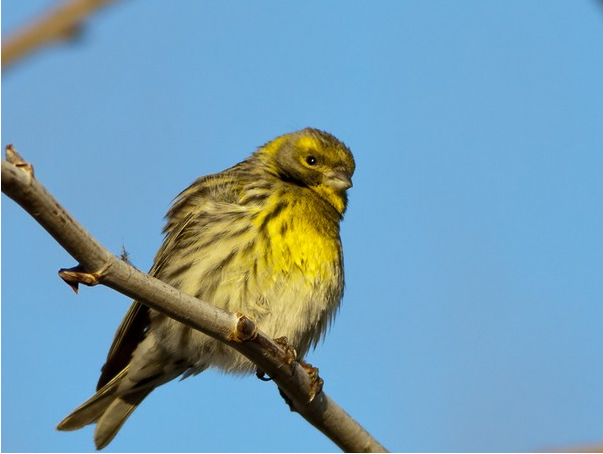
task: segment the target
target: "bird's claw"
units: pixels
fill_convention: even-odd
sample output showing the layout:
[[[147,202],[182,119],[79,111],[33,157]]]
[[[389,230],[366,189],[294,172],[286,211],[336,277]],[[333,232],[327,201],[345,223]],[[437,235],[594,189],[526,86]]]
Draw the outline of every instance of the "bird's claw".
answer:
[[[283,336],[275,339],[274,338],[274,342],[278,345],[284,350],[285,354],[285,363],[290,366],[294,364],[297,358],[297,353],[294,347],[289,344],[287,337]]]
[[[280,337],[273,340],[285,351],[285,362],[289,365],[293,365],[297,362],[308,373],[310,380],[310,388],[308,396],[308,403],[313,401],[316,396],[322,392],[324,381],[319,375],[319,369],[306,362],[303,360],[298,360],[296,350],[288,342],[287,337]],[[295,411],[292,400],[279,388],[279,392],[291,411]],[[256,372],[257,378],[263,381],[271,381],[272,379],[262,370],[258,368]],[[291,369],[295,372],[295,366]]]
[[[262,381],[266,381],[264,382],[270,381],[273,379],[269,376],[262,370],[258,368],[256,371],[256,377]]]
[[[304,361],[300,359],[299,364],[305,369],[309,376],[311,381],[310,387],[309,402],[312,402],[316,396],[322,392],[324,381],[319,375],[319,369]]]

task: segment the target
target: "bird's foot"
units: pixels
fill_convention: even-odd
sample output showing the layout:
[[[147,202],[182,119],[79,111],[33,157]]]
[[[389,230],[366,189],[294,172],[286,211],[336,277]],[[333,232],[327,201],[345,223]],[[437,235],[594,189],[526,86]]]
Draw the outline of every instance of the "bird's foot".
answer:
[[[309,402],[312,402],[316,396],[322,392],[324,381],[319,375],[319,369],[306,362],[302,360],[299,360],[299,364],[305,369],[309,376],[311,381],[310,387]]]
[[[308,402],[312,402],[316,396],[322,392],[324,381],[319,375],[319,369],[315,367],[303,360],[297,358],[297,353],[294,347],[289,344],[286,337],[280,337],[273,340],[284,350],[285,354],[284,362],[288,365],[293,366],[296,362],[308,373],[310,380],[310,387],[308,397]],[[256,372],[257,378],[263,381],[270,381],[272,378],[268,376],[264,371],[258,368]],[[291,411],[295,411],[292,400],[279,388],[279,392],[289,407]],[[293,373],[295,372],[295,367],[292,367]]]
[[[297,353],[294,347],[289,344],[287,337],[283,336],[275,339],[274,338],[274,342],[278,345],[284,350],[285,354],[284,362],[290,366],[294,364],[297,358]]]
[[[285,354],[283,361],[286,365],[291,366],[295,363],[297,354],[296,350],[289,344],[287,338],[283,336],[275,339],[273,339],[276,344],[284,350]],[[268,376],[265,371],[258,368],[256,371],[256,377],[263,381],[271,381],[272,377]]]

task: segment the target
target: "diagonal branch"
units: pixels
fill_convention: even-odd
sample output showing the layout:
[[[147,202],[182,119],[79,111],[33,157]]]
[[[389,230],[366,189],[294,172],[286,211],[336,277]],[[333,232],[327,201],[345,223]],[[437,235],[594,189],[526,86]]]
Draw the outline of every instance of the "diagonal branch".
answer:
[[[79,266],[70,270],[61,270],[61,276],[71,285],[77,287],[77,282],[89,285],[103,284],[177,320],[223,342],[240,352],[256,364],[260,370],[270,376],[290,401],[291,408],[326,435],[343,450],[349,452],[386,452],[385,448],[322,391],[315,395],[315,384],[301,364],[291,360],[291,356],[276,343],[258,330],[253,321],[242,314],[232,314],[181,292],[154,278],[137,270],[112,254],[92,237],[58,202],[34,176],[33,167],[22,159],[10,144],[6,149],[7,159],[1,162],[1,190],[28,212],[68,252],[78,261]]]
[[[46,14],[13,34],[3,41],[2,50],[2,65],[4,69],[38,48],[56,42],[73,38],[80,30],[82,21],[95,10],[116,0],[67,0],[55,7]]]

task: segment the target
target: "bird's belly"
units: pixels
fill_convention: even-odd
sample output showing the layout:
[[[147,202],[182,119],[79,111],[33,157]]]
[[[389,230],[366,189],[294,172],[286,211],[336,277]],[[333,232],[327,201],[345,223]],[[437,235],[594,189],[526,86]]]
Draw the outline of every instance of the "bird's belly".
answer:
[[[307,231],[302,242],[298,240],[303,237],[289,230],[286,237],[275,235],[266,238],[253,233],[222,241],[220,245],[202,253],[179,277],[179,286],[182,291],[231,312],[240,312],[254,319],[261,331],[273,338],[285,336],[300,356],[304,355],[313,343],[323,334],[341,298],[343,287],[343,275],[340,264],[339,245],[331,239],[317,238],[313,241],[307,241]],[[153,334],[160,337],[159,342],[170,354],[189,363],[193,374],[213,365],[229,372],[249,372],[254,370],[253,364],[236,351],[202,333],[163,316],[154,316],[152,330]]]

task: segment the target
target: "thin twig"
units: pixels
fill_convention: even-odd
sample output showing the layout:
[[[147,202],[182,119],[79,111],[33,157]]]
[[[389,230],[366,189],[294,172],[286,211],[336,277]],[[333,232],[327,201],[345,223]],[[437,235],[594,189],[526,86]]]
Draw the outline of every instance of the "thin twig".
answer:
[[[2,49],[2,69],[5,69],[14,63],[42,46],[70,39],[78,34],[83,20],[94,11],[116,0],[67,0],[58,5],[41,17],[3,40]]]
[[[62,276],[72,287],[80,283],[90,285],[103,284],[177,320],[217,339],[234,348],[255,363],[260,370],[268,374],[289,399],[291,408],[326,435],[343,450],[349,452],[386,452],[385,448],[322,391],[315,395],[312,381],[304,368],[296,362],[276,343],[257,329],[253,321],[241,314],[232,314],[181,292],[159,280],[137,270],[105,249],[70,215],[34,176],[33,167],[21,158],[10,144],[6,149],[8,159],[2,160],[1,171],[2,191],[20,205],[46,229],[58,243],[78,261],[78,267],[61,271]]]

